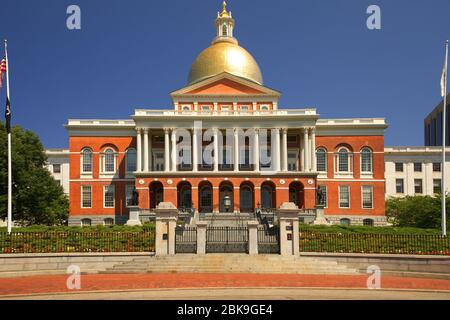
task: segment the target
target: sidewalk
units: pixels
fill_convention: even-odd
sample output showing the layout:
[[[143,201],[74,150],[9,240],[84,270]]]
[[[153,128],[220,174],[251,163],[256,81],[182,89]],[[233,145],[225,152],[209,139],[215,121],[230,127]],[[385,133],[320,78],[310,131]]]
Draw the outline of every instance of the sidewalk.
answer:
[[[254,274],[128,274],[114,275],[103,274],[99,275],[81,275],[81,289],[76,291],[67,289],[66,283],[68,276],[64,275],[23,277],[17,278],[6,278],[0,279],[0,298],[9,295],[40,294],[67,293],[101,291],[118,291],[160,289],[184,289],[217,288],[336,288],[367,289],[367,276],[363,275],[284,275],[278,274],[274,275]],[[417,291],[427,290],[434,291],[442,291],[447,294],[450,300],[450,280],[394,277],[387,276],[381,278],[381,289],[403,289]]]

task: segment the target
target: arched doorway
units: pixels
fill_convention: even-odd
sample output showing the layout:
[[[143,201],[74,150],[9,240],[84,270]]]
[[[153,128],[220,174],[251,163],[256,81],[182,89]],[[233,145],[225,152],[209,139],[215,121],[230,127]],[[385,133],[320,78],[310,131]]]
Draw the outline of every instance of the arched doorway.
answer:
[[[245,182],[241,184],[240,189],[240,212],[243,213],[250,213],[254,212],[254,185],[249,182]]]
[[[298,182],[292,182],[289,186],[289,202],[291,202],[295,204],[300,208],[304,208],[304,187],[302,183]]]
[[[177,187],[178,203],[178,208],[181,209],[188,209],[192,208],[192,187],[190,183],[185,181],[180,183],[179,183]]]
[[[271,182],[267,181],[262,184],[261,189],[261,208],[264,209],[271,209],[276,208],[276,190],[275,185]]]
[[[150,209],[155,209],[161,201],[162,202],[163,202],[164,196],[164,188],[161,182],[157,181],[155,181],[150,184],[149,189],[150,197]]]
[[[222,182],[219,187],[219,212],[223,213],[234,212],[234,189],[233,185],[229,182]]]
[[[210,182],[202,182],[199,186],[199,197],[198,201],[199,205],[199,212],[202,213],[212,213],[213,211],[213,188]]]

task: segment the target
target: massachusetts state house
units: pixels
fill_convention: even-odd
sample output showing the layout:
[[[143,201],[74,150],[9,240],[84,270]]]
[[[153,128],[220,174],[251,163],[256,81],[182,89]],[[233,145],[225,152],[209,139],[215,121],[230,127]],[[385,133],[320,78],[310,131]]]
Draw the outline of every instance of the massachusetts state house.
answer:
[[[170,202],[181,210],[199,214],[239,216],[254,212],[258,208],[274,210],[286,202],[292,202],[301,209],[301,220],[308,222],[314,220],[317,206],[322,206],[327,220],[332,223],[359,225],[381,225],[385,223],[384,132],[388,125],[381,118],[351,119],[321,119],[316,109],[285,109],[279,105],[280,93],[265,86],[260,68],[250,53],[240,46],[234,35],[235,22],[225,3],[215,22],[217,34],[209,47],[202,51],[192,65],[186,86],[171,93],[173,108],[161,110],[137,109],[130,120],[69,120],[66,126],[70,141],[70,225],[124,224],[129,218],[129,205],[138,194],[138,204],[141,218],[152,217],[152,211],[161,202]],[[319,189],[321,203],[317,203]]]

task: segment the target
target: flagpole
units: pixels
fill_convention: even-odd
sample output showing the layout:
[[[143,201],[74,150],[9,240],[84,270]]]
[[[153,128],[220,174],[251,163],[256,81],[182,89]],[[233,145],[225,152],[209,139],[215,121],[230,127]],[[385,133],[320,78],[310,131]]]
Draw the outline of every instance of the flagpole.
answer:
[[[12,230],[12,173],[11,150],[11,132],[9,129],[8,136],[8,192],[7,225],[7,229],[9,235]],[[8,100],[10,96],[9,77],[9,62],[7,50],[7,41],[6,38],[4,42],[5,46],[6,68],[6,74],[7,96]]]
[[[447,82],[448,60],[448,39],[445,44],[445,64],[444,69],[445,75],[444,73],[443,95],[444,93],[443,102],[443,108],[442,141],[442,168],[441,172],[442,176],[442,190],[441,194],[442,200],[441,198],[442,204],[442,219],[441,223],[442,229],[442,235],[445,236],[447,235],[446,220],[446,185],[445,181],[446,177],[445,178],[446,158],[446,118],[447,96]]]

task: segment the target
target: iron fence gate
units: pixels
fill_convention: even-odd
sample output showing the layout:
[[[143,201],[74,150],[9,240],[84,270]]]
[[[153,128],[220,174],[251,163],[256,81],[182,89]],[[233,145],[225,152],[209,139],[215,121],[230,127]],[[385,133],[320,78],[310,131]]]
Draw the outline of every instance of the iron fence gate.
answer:
[[[177,226],[175,232],[175,253],[197,253],[197,231],[196,227],[185,227]]]
[[[270,228],[266,226],[258,226],[257,234],[258,242],[258,253],[267,254],[280,254],[280,236],[279,227],[275,226]]]
[[[248,227],[208,227],[206,234],[206,253],[248,253]]]

